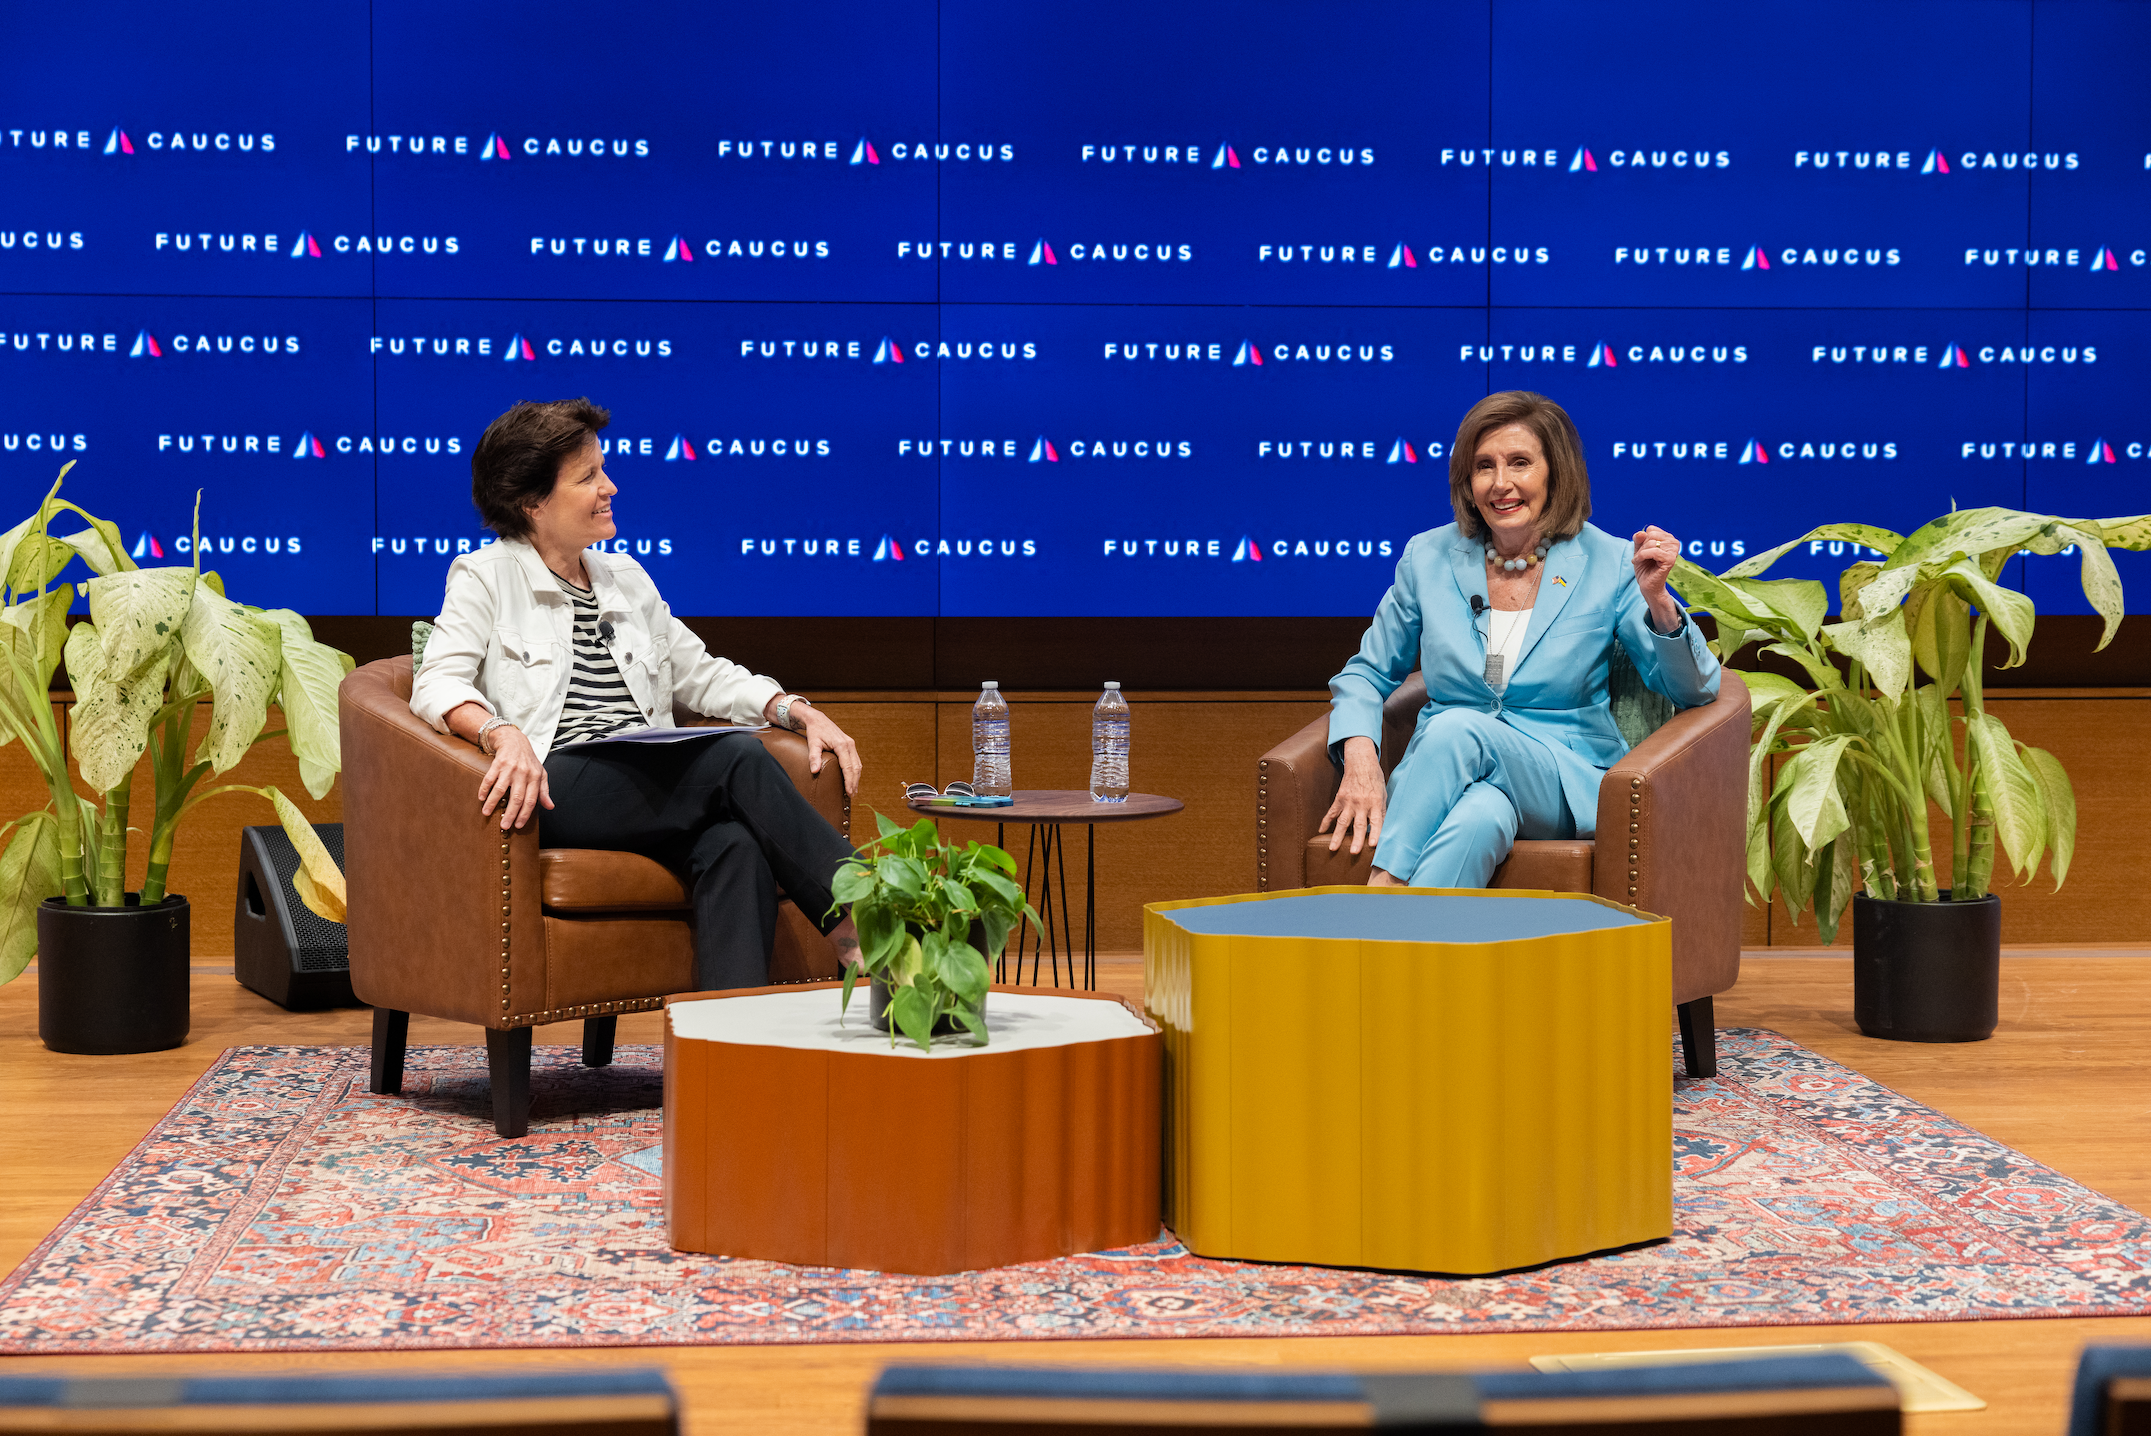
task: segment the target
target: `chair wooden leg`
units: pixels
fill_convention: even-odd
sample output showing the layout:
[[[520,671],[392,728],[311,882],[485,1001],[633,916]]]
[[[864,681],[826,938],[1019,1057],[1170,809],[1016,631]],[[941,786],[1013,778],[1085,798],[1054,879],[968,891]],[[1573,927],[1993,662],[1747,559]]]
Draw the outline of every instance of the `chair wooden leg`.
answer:
[[[617,1022],[617,1014],[586,1018],[583,1029],[582,1060],[583,1066],[595,1068],[610,1065],[613,1059]]]
[[[508,1030],[486,1029],[487,1049],[494,1125],[497,1135],[506,1138],[518,1138],[527,1135],[531,1097],[530,1080],[533,1028],[522,1027]]]
[[[1684,1061],[1689,1076],[1694,1079],[1708,1079],[1716,1076],[1717,1068],[1713,1000],[1709,995],[1677,1006]]]
[[[399,1095],[402,1089],[409,1020],[408,1012],[377,1007],[373,1009],[369,1090],[372,1094]]]

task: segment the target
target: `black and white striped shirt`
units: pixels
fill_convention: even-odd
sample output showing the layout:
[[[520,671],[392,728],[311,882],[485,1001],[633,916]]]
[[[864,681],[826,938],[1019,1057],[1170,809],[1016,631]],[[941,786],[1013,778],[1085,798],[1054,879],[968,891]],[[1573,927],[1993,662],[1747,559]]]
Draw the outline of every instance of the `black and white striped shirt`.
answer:
[[[567,692],[553,746],[597,739],[628,728],[641,727],[645,721],[615,661],[603,643],[599,631],[599,612],[593,590],[578,587],[554,574],[573,607],[572,664]]]

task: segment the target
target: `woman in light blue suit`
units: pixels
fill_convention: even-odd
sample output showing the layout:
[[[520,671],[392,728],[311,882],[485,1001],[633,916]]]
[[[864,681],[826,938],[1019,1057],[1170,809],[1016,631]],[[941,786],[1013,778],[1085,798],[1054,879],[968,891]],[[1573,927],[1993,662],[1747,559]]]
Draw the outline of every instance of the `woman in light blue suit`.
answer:
[[[1465,416],[1450,454],[1450,488],[1457,522],[1412,537],[1358,652],[1331,681],[1330,754],[1344,772],[1339,793],[1318,831],[1334,831],[1329,847],[1375,845],[1372,885],[1484,888],[1516,839],[1592,837],[1602,776],[1627,750],[1607,704],[1611,646],[1623,644],[1646,683],[1684,708],[1711,702],[1718,691],[1718,663],[1665,585],[1681,550],[1676,538],[1652,526],[1625,543],[1588,524],[1590,487],[1579,437],[1567,413],[1544,396],[1514,390],[1486,397]],[[1423,670],[1429,696],[1405,755],[1385,786],[1379,763],[1383,702],[1416,667]]]

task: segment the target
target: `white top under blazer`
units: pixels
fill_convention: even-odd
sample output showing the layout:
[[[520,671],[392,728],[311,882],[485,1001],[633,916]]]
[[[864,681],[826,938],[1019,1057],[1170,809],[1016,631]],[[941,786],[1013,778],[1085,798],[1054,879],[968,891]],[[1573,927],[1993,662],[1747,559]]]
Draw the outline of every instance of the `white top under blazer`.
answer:
[[[567,696],[574,655],[572,602],[533,547],[519,540],[499,540],[455,559],[448,573],[443,607],[427,644],[410,703],[414,714],[441,732],[448,732],[446,713],[472,700],[521,729],[542,762],[553,744]],[[613,625],[606,644],[646,725],[670,726],[678,709],[733,724],[760,725],[769,701],[785,691],[773,680],[710,653],[694,633],[673,617],[646,571],[633,558],[592,548],[582,556],[601,619]]]

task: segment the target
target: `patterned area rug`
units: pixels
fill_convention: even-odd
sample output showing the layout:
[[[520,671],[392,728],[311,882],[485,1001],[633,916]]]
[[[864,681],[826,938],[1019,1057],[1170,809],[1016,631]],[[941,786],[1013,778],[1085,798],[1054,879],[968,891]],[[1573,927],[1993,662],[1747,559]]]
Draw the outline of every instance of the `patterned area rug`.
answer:
[[[1587,1330],[2116,1315],[2151,1313],[2151,1222],[2034,1161],[1770,1032],[1723,1031],[1719,1079],[1676,1084],[1676,1237],[1657,1246],[1496,1278],[1447,1280],[1358,1271],[1213,1261],[1191,1256],[1171,1239],[1055,1262],[934,1279],[682,1255],[666,1247],[658,1169],[659,1049],[626,1046],[612,1069],[583,1070],[569,1047],[538,1049],[532,1136],[503,1142],[490,1132],[483,1048],[412,1048],[404,1098],[368,1096],[363,1048],[232,1048],[114,1174],[0,1287],[0,1354],[387,1349]]]

